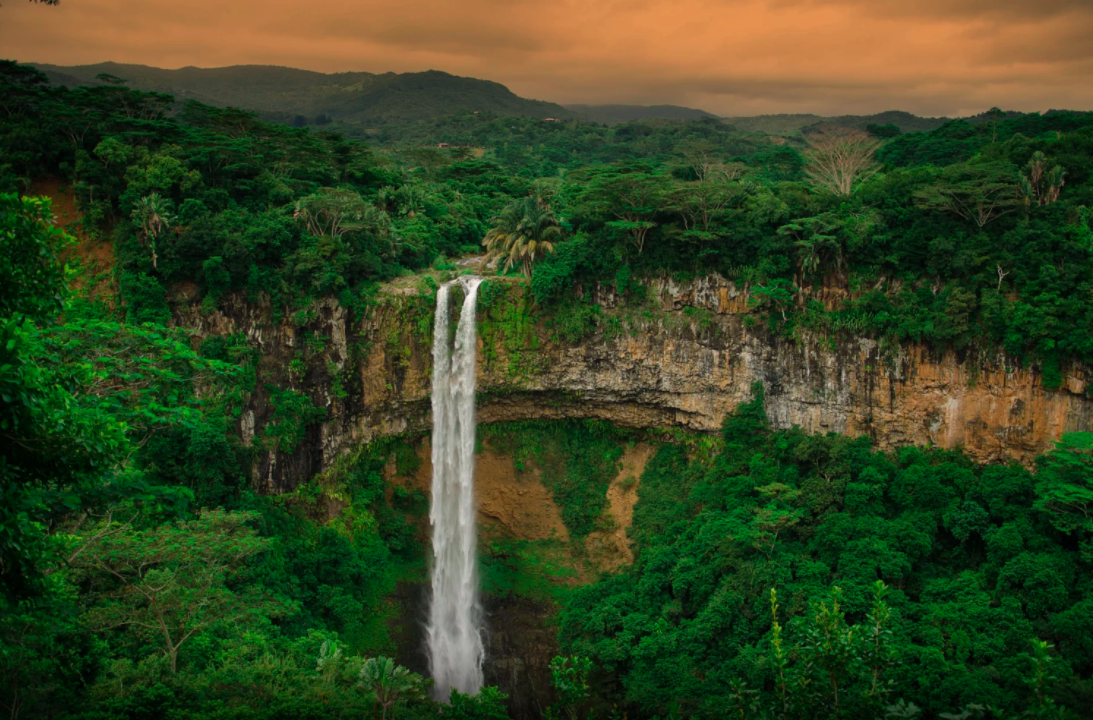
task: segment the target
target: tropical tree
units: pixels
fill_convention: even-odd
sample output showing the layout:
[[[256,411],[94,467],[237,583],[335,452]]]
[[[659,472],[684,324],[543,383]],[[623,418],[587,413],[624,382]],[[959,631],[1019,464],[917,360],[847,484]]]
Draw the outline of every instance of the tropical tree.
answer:
[[[95,660],[87,650],[85,638],[86,633],[73,609],[76,593],[75,587],[58,573],[51,576],[48,589],[42,596],[29,602],[6,604],[0,599],[0,711],[6,719],[56,717],[79,701],[80,687],[93,672]]]
[[[293,218],[313,236],[337,238],[347,233],[364,227],[372,207],[362,199],[358,193],[352,190],[335,188],[322,188],[317,192],[297,200],[294,207]]]
[[[919,206],[925,209],[945,212],[970,221],[980,228],[1017,208],[1013,165],[1002,162],[981,163],[953,165],[942,170],[935,183],[916,192],[915,197]]]
[[[676,149],[681,157],[684,168],[688,169],[693,176],[699,180],[704,180],[714,164],[719,161],[718,152],[718,147],[714,144],[707,141],[694,141],[680,144]]]
[[[552,204],[559,193],[561,182],[560,178],[538,178],[531,183],[530,195],[539,205],[548,209],[552,209]]]
[[[888,139],[901,136],[901,129],[896,125],[891,123],[883,125],[875,123],[866,124],[865,130],[872,136],[879,139]]]
[[[117,466],[126,457],[129,447],[124,426],[96,404],[83,405],[71,390],[94,373],[84,364],[60,364],[43,349],[40,326],[51,326],[65,296],[64,269],[58,253],[73,240],[52,225],[49,201],[0,194],[0,328],[0,600],[40,594],[47,571],[60,561],[61,546],[48,529],[66,515],[86,509],[102,494],[110,493]]]
[[[746,167],[739,163],[727,163],[720,157],[722,153],[721,149],[717,144],[703,140],[682,143],[678,149],[685,165],[698,181],[715,180],[732,180],[742,175]]]
[[[233,373],[225,364],[203,360],[184,335],[121,325],[114,321],[70,318],[63,324],[53,322],[67,293],[59,253],[72,239],[50,224],[50,203],[41,199],[1,195],[0,236],[5,252],[0,254],[0,550],[0,594],[18,598],[37,594],[46,576],[66,561],[65,539],[54,532],[71,518],[106,512],[112,506],[133,500],[168,511],[192,497],[185,489],[156,487],[127,462],[132,452],[155,431],[174,423],[195,427],[199,422],[198,402],[184,387],[200,377],[211,391],[221,370]]]
[[[590,687],[588,681],[588,676],[592,668],[592,664],[589,658],[577,656],[568,657],[556,656],[550,661],[551,682],[552,686],[559,696],[559,708],[562,713],[571,720],[577,720],[581,708],[588,700],[590,696]]]
[[[826,265],[841,273],[843,268],[843,245],[839,237],[841,226],[837,219],[830,212],[820,216],[798,219],[779,228],[778,234],[793,238],[797,251],[797,261],[803,277],[815,275]]]
[[[397,211],[399,215],[413,218],[424,211],[426,207],[426,202],[431,197],[425,185],[416,182],[402,185],[396,193]]]
[[[52,224],[52,210],[49,198],[21,198],[14,194],[2,194],[0,198],[0,245],[4,249],[0,256],[0,317],[11,317],[17,313],[49,320],[61,310],[66,289],[64,264],[60,259],[60,253],[75,240]]]
[[[748,187],[738,183],[731,184],[711,181],[698,181],[682,184],[667,195],[667,208],[678,214],[683,224],[683,236],[688,239],[711,240],[716,239],[716,234],[711,231],[711,227],[722,220],[741,204],[748,197]]]
[[[1093,433],[1066,433],[1057,444],[1054,451],[1041,457],[1036,488],[1038,499],[1035,506],[1048,514],[1053,525],[1063,532],[1078,534],[1084,553],[1093,559]]]
[[[614,167],[587,171],[584,177],[574,178],[581,181],[576,196],[578,213],[601,220],[607,227],[624,232],[641,255],[648,234],[658,225],[654,219],[661,207],[666,185],[664,177],[654,173],[644,166],[618,168]]]
[[[448,705],[439,707],[439,717],[451,720],[511,720],[511,716],[506,705],[507,695],[503,693],[495,686],[484,686],[474,695],[464,694],[453,688],[448,699]]]
[[[1018,178],[1018,197],[1027,209],[1034,201],[1039,206],[1051,204],[1057,201],[1065,181],[1066,171],[1059,165],[1049,166],[1049,161],[1043,152],[1035,151],[1026,166],[1025,173]]]
[[[410,170],[419,167],[430,173],[434,170],[450,162],[450,155],[443,153],[438,148],[413,148],[401,152],[402,157],[407,163]]]
[[[549,206],[531,197],[510,202],[493,221],[493,227],[486,235],[482,243],[487,250],[487,261],[495,259],[505,262],[502,270],[506,271],[519,263],[525,277],[531,278],[533,264],[544,255],[554,252],[555,244],[563,232],[558,220]]]
[[[391,186],[383,186],[377,192],[374,200],[376,208],[384,212],[389,213],[397,212],[398,208],[398,189]]]
[[[139,225],[140,236],[143,243],[150,243],[152,263],[155,269],[157,266],[157,256],[156,241],[159,236],[166,231],[176,219],[171,213],[172,207],[170,201],[163,198],[157,193],[153,193],[140,199],[132,213],[132,217]]]
[[[81,400],[92,406],[109,412],[111,417],[125,424],[128,438],[140,446],[167,426],[194,428],[205,426],[201,404],[223,397],[220,392],[225,391],[240,401],[234,383],[240,368],[231,364],[206,358],[191,346],[192,336],[179,329],[152,328],[101,320],[68,319],[39,333],[36,338],[40,356],[58,364],[55,376]],[[200,399],[192,390],[195,385],[202,388]]]
[[[837,127],[831,127],[806,136],[808,147],[804,154],[806,161],[805,173],[813,183],[839,196],[849,196],[863,182],[875,173],[880,166],[874,159],[875,152],[882,142],[863,131]]]
[[[238,622],[258,614],[275,617],[282,609],[281,604],[254,590],[233,588],[234,581],[241,576],[247,559],[264,550],[270,541],[259,537],[246,524],[255,518],[254,514],[206,510],[193,520],[141,529],[128,522],[111,533],[97,527],[96,538],[74,562],[111,588],[101,592],[101,603],[88,610],[87,623],[95,629],[132,628],[160,645],[173,673],[177,672],[179,651],[187,641],[218,624]]]
[[[756,286],[751,289],[751,303],[761,308],[773,306],[779,310],[783,319],[786,320],[786,308],[790,306],[799,289],[791,281],[781,278],[777,278],[762,286]]]
[[[382,711],[381,719],[385,720],[389,711],[399,704],[424,697],[424,685],[422,677],[397,664],[391,658],[380,656],[366,661],[360,672],[359,686],[366,690],[380,706]]]
[[[358,655],[346,655],[343,648],[335,638],[327,638],[321,643],[315,669],[318,676],[318,685],[328,692],[333,692],[343,688],[351,690],[358,680],[361,669],[366,661]]]

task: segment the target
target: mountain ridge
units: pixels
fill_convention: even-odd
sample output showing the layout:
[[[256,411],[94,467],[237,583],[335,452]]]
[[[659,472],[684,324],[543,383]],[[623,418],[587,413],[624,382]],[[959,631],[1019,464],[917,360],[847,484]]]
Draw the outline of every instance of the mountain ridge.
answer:
[[[618,104],[564,104],[563,107],[586,118],[609,125],[647,119],[660,119],[693,120],[707,118],[719,119],[717,115],[700,109],[668,104],[644,105]]]
[[[954,118],[944,117],[923,117],[904,111],[890,110],[868,115],[856,115],[824,116],[808,113],[786,113],[751,116],[724,116],[723,120],[741,130],[764,132],[773,135],[796,135],[813,128],[825,125],[837,125],[862,129],[869,125],[895,125],[902,133],[934,130]]]
[[[250,64],[205,68],[189,65],[175,69],[164,69],[146,65],[107,62],[75,66],[29,63],[46,74],[53,84],[70,86],[102,84],[97,76],[104,73],[124,79],[131,88],[170,94],[181,100],[193,100],[216,106],[231,106],[257,111],[264,120],[297,125],[324,125],[332,121],[364,130],[389,124],[431,120],[442,116],[478,113],[546,119],[577,119],[609,125],[651,119],[684,120],[716,119],[742,130],[780,136],[797,136],[824,125],[833,124],[864,129],[869,125],[895,125],[901,133],[934,130],[952,119],[945,117],[921,117],[905,111],[891,110],[874,114],[826,116],[809,113],[785,113],[750,116],[723,116],[700,109],[670,104],[639,105],[627,104],[560,104],[518,96],[501,83],[434,70],[407,73],[354,71],[329,73],[277,65]],[[966,119],[974,123],[986,121],[987,113]]]
[[[362,126],[419,120],[460,113],[483,112],[515,116],[573,118],[574,114],[557,104],[520,97],[499,83],[432,70],[414,73],[377,73],[359,72],[328,73],[271,65],[238,65],[215,68],[186,67],[170,70],[141,65],[108,62],[79,66],[61,66],[32,62],[55,84],[98,84],[97,75],[104,73],[122,78],[135,89],[173,94],[178,100],[194,100],[212,105],[240,107],[260,112],[264,119],[299,124],[323,124],[332,120]]]

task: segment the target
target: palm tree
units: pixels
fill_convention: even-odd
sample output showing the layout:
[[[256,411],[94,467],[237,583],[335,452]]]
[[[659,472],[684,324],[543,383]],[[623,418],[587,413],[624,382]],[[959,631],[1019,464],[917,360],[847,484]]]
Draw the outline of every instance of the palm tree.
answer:
[[[411,672],[407,668],[395,664],[393,659],[381,656],[368,659],[361,668],[359,685],[369,692],[382,709],[382,720],[386,720],[387,711],[399,702],[420,698],[423,694],[423,682],[421,676]]]
[[[1065,183],[1065,171],[1059,164],[1049,168],[1049,160],[1042,151],[1035,151],[1026,166],[1026,173],[1018,177],[1018,199],[1028,208],[1034,200],[1040,206],[1051,204],[1058,200],[1061,189]]]
[[[561,178],[553,177],[551,178],[538,178],[532,182],[529,197],[534,198],[537,204],[541,207],[551,209],[551,202],[559,193],[561,182]]]
[[[153,267],[157,269],[157,262],[156,239],[160,234],[168,229],[175,219],[170,213],[171,205],[169,200],[165,200],[157,192],[141,198],[131,216],[139,222],[142,240],[146,242],[150,240]]]
[[[531,278],[533,263],[542,256],[554,252],[554,244],[564,231],[549,206],[533,197],[528,197],[509,203],[493,221],[493,227],[486,235],[482,244],[487,250],[487,261],[494,258],[506,260],[502,271],[508,270],[519,263],[525,277]]]

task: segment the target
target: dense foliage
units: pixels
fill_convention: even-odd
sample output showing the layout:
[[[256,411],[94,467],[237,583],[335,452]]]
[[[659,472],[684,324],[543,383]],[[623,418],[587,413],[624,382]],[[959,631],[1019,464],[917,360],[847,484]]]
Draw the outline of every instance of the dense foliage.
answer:
[[[4,184],[12,189],[29,178],[52,174],[68,175],[92,232],[114,232],[123,295],[131,296],[137,318],[164,317],[163,288],[183,280],[197,280],[212,306],[233,290],[269,294],[279,310],[320,295],[334,295],[359,311],[375,282],[475,249],[506,205],[544,192],[536,178],[554,178],[546,208],[566,233],[550,242],[558,252],[544,260],[536,295],[546,304],[564,299],[575,283],[613,282],[620,271],[638,278],[652,273],[703,274],[714,270],[751,286],[757,305],[778,311],[782,331],[867,332],[892,342],[921,341],[943,348],[1005,348],[1014,362],[1040,361],[1048,387],[1061,383],[1061,368],[1069,359],[1091,360],[1089,264],[1093,241],[1088,219],[1092,118],[1080,113],[1012,116],[1001,112],[889,138],[876,154],[881,172],[863,172],[841,192],[830,192],[813,171],[819,160],[807,145],[734,130],[716,120],[636,122],[607,127],[584,123],[469,115],[389,127],[377,138],[382,154],[339,136],[260,123],[249,114],[190,103],[178,109],[168,96],[137,92],[116,83],[69,90],[50,88],[35,71],[8,62],[3,71],[7,107]],[[839,287],[847,299],[832,309],[811,300],[817,287]],[[882,140],[891,135],[878,126],[872,132]]]
[[[1093,658],[1089,621],[1093,592],[1089,572],[1091,531],[1086,520],[1093,482],[1089,435],[1066,436],[1035,475],[1017,465],[976,466],[957,453],[907,448],[889,455],[871,450],[869,440],[768,430],[760,386],[757,398],[726,421],[718,454],[712,462],[693,459],[684,445],[664,445],[642,475],[630,534],[638,557],[633,567],[576,591],[560,615],[564,648],[590,658],[600,670],[605,698],[631,705],[642,717],[676,710],[685,716],[723,717],[727,707],[751,707],[748,694],[759,692],[765,706],[779,694],[779,681],[796,663],[800,684],[790,690],[808,700],[789,713],[771,710],[770,717],[812,717],[823,708],[835,717],[828,683],[841,679],[843,717],[870,717],[901,699],[924,709],[927,717],[973,704],[1002,708],[1010,716],[1039,702],[1027,685],[1037,657],[1034,638],[1054,646],[1056,680],[1042,690],[1076,711],[1093,705]],[[882,643],[884,651],[857,646],[849,633],[856,623],[859,642]],[[889,585],[878,607],[877,580]],[[772,618],[772,590],[777,591],[778,614]]]
[[[293,453],[330,410],[315,404],[306,383],[279,384],[261,371],[257,346],[241,334],[197,339],[177,327],[181,298],[206,315],[230,302],[269,302],[274,316],[306,322],[315,299],[332,296],[359,317],[373,310],[376,284],[429,267],[455,273],[451,258],[489,250],[505,270],[528,275],[520,309],[489,283],[482,292],[483,363],[498,361],[493,341],[521,345],[505,358],[514,377],[535,373],[531,307],[558,343],[577,341],[603,317],[587,289],[601,283],[634,307],[644,300],[643,279],[662,273],[682,279],[717,272],[741,284],[774,333],[852,333],[1006,357],[1006,364],[1038,362],[1046,387],[1059,387],[1070,361],[1093,362],[1093,178],[1093,115],[1077,113],[1013,116],[1001,112],[908,135],[889,122],[849,133],[821,125],[792,140],[739,131],[715,119],[600,124],[472,114],[387,126],[367,145],[341,134],[260,122],[255,115],[131,89],[112,75],[89,87],[53,87],[34,69],[3,61],[0,71],[0,559],[0,699],[10,717],[169,718],[502,717],[504,697],[494,689],[442,705],[423,698],[426,681],[396,664],[399,579],[420,579],[425,557],[416,535],[425,497],[385,482],[386,467],[416,463],[414,450],[394,439],[362,448],[284,496],[261,495],[250,483],[257,452]],[[559,600],[564,657],[550,665],[559,701],[549,712],[575,719],[617,705],[637,715],[794,717],[836,703],[845,717],[912,716],[911,701],[933,714],[981,703],[1046,717],[1093,705],[1093,630],[1090,626],[1093,490],[1089,436],[1071,435],[1036,468],[974,465],[960,454],[917,449],[878,454],[865,441],[768,430],[760,395],[728,421],[719,440],[652,435],[662,446],[642,476],[632,525],[636,564],[569,593],[542,591],[554,577],[530,548],[498,543],[483,560],[487,590]],[[578,552],[592,533],[608,528],[606,495],[628,434],[603,424],[567,422],[491,428],[482,434],[523,466],[536,465]],[[19,195],[44,180],[62,180],[83,217],[71,231],[114,244],[105,297],[87,275],[70,292],[62,259],[74,240],[54,227],[48,201]],[[244,445],[236,420],[264,388],[270,420]],[[831,150],[850,138],[858,156],[847,166]],[[308,375],[303,349],[285,370],[292,379]]]
[[[233,290],[268,293],[280,311],[292,301],[332,294],[354,307],[369,283],[393,277],[402,270],[427,266],[440,254],[456,255],[478,247],[489,217],[526,188],[484,166],[451,170],[440,177],[422,173],[404,179],[390,161],[374,156],[364,145],[326,134],[261,123],[250,113],[191,104],[171,115],[171,98],[110,84],[71,90],[49,88],[35,71],[7,63],[0,70],[6,106],[0,185],[12,191],[37,177],[59,174],[71,182],[88,233],[113,233],[122,296],[139,319],[163,319],[165,286],[183,280],[199,280],[211,305]]]
[[[866,333],[891,342],[925,342],[939,349],[1007,349],[1013,363],[1042,362],[1045,384],[1054,388],[1061,380],[1060,366],[1073,359],[1090,360],[1090,272],[1093,235],[1089,222],[1093,119],[1089,114],[1060,112],[1038,115],[982,117],[978,122],[952,121],[933,131],[892,136],[881,125],[870,132],[885,143],[844,192],[832,192],[809,171],[815,161],[808,143],[773,144],[769,138],[744,134],[712,120],[689,122],[647,121],[602,128],[577,124],[461,116],[388,130],[376,140],[397,152],[400,143],[440,141],[483,148],[502,165],[526,177],[562,175],[550,209],[567,224],[570,239],[539,264],[532,287],[542,304],[565,303],[575,284],[613,283],[620,274],[636,278],[664,272],[687,278],[715,271],[750,287],[757,306],[775,310],[780,332]],[[813,299],[820,288],[834,288],[846,299],[831,308]]]
[[[193,351],[190,336],[155,325],[125,324],[103,318],[105,311],[77,297],[67,298],[63,323],[53,322],[66,293],[57,251],[66,238],[50,227],[48,202],[0,194],[5,219],[3,274],[28,279],[5,295],[0,364],[0,491],[5,499],[0,514],[0,699],[9,717],[321,717],[369,710],[373,700],[344,672],[322,664],[321,648],[342,639],[353,653],[382,650],[391,644],[384,617],[370,614],[406,564],[417,563],[418,552],[407,544],[406,516],[383,503],[383,448],[355,459],[339,475],[338,490],[354,504],[335,524],[322,523],[312,487],[278,500],[254,495],[246,479],[250,452],[229,434],[226,418],[247,395],[248,371],[221,348],[209,347],[214,359]],[[270,695],[256,708],[253,695]]]

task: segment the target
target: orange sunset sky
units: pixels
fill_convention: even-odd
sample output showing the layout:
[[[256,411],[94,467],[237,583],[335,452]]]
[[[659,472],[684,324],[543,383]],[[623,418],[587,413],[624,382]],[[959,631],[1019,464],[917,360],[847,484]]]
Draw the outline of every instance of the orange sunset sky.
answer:
[[[996,106],[1014,110],[1093,109],[1093,0],[403,0],[64,0],[56,7],[6,0],[0,8],[0,58],[67,65],[117,61],[173,68],[187,65],[276,64],[322,71],[416,71],[434,69],[502,82],[520,95],[563,103],[674,103],[728,115],[747,115],[778,112],[861,113],[901,109],[925,115],[967,115]]]

